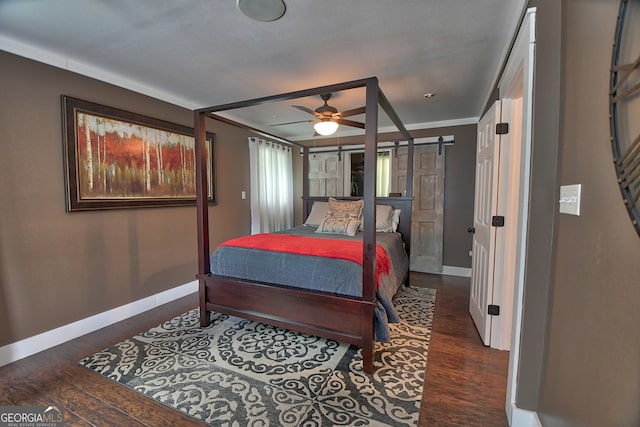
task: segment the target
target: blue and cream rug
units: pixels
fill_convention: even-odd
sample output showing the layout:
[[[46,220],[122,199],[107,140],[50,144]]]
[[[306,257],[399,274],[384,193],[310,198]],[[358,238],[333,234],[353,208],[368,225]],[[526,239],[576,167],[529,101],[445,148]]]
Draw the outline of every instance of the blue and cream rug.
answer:
[[[213,426],[254,426],[417,425],[421,401],[431,326],[435,302],[435,289],[402,287],[394,301],[401,318],[401,323],[391,325],[391,343],[377,343],[373,375],[362,372],[361,354],[356,347],[212,312],[212,324],[205,329],[199,326],[199,311],[195,309],[80,361],[81,365],[165,405]]]

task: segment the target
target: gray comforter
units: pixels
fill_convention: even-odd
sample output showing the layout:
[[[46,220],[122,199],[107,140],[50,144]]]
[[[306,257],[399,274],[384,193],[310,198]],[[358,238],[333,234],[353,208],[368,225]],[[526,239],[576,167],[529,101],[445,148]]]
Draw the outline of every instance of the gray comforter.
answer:
[[[221,246],[215,250],[211,257],[210,264],[212,274],[255,281],[296,287],[357,297],[362,296],[362,268],[360,264],[350,261],[340,259],[319,257],[228,246]],[[386,343],[389,339],[388,323],[398,322],[398,315],[391,301],[407,273],[409,262],[399,233],[376,233],[376,242],[386,250],[391,262],[391,270],[389,274],[380,276],[380,285],[377,292],[378,306],[376,310],[376,340]],[[315,233],[315,227],[302,225],[280,233],[284,233],[304,236],[336,239],[339,246],[339,240],[362,240],[361,232],[353,237],[344,235]]]

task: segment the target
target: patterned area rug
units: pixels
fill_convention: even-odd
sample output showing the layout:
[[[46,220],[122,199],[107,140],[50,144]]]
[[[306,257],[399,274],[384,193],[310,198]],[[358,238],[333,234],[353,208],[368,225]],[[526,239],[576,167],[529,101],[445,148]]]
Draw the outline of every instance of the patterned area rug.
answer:
[[[195,309],[80,361],[81,365],[163,404],[213,426],[236,426],[417,425],[421,401],[435,299],[435,289],[402,287],[394,300],[401,318],[401,323],[391,325],[391,343],[377,343],[373,374],[363,373],[360,350],[356,347],[212,312],[212,324],[206,328],[199,327],[199,311]]]

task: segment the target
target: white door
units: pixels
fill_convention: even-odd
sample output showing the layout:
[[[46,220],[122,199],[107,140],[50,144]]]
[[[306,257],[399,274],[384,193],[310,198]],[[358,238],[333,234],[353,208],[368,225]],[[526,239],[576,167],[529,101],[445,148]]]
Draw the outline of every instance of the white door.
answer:
[[[496,229],[494,270],[492,304],[500,307],[498,316],[493,316],[491,320],[491,335],[490,348],[502,350],[510,350],[511,344],[514,292],[515,287],[517,258],[520,209],[523,192],[521,186],[522,162],[522,108],[523,102],[521,81],[507,88],[501,87],[501,95],[504,89],[505,96],[501,96],[501,105],[500,121],[509,124],[509,132],[500,136],[500,160],[498,180],[497,208],[494,215],[505,216],[505,223],[503,227]]]
[[[489,111],[483,116],[478,125],[478,131],[476,161],[476,174],[474,208],[474,230],[472,252],[472,266],[469,310],[482,340],[485,345],[490,345],[492,316],[488,314],[488,309],[493,299],[494,267],[495,257],[496,228],[492,226],[492,218],[497,209],[497,201],[500,143],[499,135],[496,135],[496,125],[500,120],[500,101],[496,101]]]

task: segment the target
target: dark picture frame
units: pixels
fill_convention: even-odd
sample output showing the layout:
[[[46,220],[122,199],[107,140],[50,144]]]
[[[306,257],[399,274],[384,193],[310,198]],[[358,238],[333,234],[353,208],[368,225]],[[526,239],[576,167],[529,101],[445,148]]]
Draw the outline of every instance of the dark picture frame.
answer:
[[[109,209],[196,205],[195,141],[193,128],[71,97],[62,94],[63,138],[65,169],[66,212]],[[207,173],[209,203],[215,203],[215,134],[207,132],[207,146],[209,162]]]

